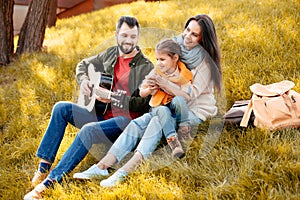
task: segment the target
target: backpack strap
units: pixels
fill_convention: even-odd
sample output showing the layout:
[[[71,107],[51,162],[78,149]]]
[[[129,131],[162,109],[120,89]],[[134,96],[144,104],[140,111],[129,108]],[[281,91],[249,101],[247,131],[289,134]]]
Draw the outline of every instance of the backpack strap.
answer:
[[[293,99],[286,93],[282,94],[281,95],[284,100],[284,101],[290,112],[293,117],[293,118],[297,118],[297,107],[295,103],[293,103]]]
[[[251,114],[253,109],[253,106],[252,99],[251,99],[248,105],[241,121],[240,126],[243,127],[247,127],[248,123],[250,119]]]

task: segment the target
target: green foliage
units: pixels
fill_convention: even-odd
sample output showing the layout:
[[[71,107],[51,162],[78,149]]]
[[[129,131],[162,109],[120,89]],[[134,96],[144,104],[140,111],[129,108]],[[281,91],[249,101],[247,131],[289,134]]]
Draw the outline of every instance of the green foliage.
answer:
[[[122,15],[134,15],[142,25],[140,45],[148,57],[154,62],[153,50],[157,41],[164,37],[171,37],[181,32],[187,19],[195,14],[206,13],[214,20],[222,53],[225,96],[227,101],[226,110],[236,100],[251,98],[249,86],[256,82],[267,84],[287,79],[295,82],[295,90],[300,92],[300,44],[299,40],[300,4],[298,0],[258,0],[220,1],[172,0],[174,1],[148,2],[139,1],[129,4],[119,5],[71,18],[57,21],[57,26],[46,30],[44,45],[46,51],[24,55],[9,66],[0,68],[0,145],[0,199],[21,199],[30,188],[30,181],[37,166],[38,162],[34,155],[48,123],[53,105],[60,100],[76,101],[78,88],[75,79],[75,66],[82,59],[100,52],[109,46],[115,44],[114,33],[116,20]],[[209,154],[199,158],[207,133],[208,124],[204,124],[198,131],[198,136],[191,146],[185,158],[178,161],[173,161],[167,166],[149,170],[153,162],[157,165],[165,163],[170,153],[164,153],[146,162],[121,185],[111,189],[104,189],[99,186],[99,181],[80,182],[67,178],[63,185],[57,185],[54,190],[48,190],[44,199],[250,199],[300,199],[300,131],[295,129],[272,132],[254,128],[241,129],[238,127],[226,126]],[[59,160],[72,141],[78,130],[69,126],[57,157]],[[75,170],[80,172],[98,160],[89,155]]]

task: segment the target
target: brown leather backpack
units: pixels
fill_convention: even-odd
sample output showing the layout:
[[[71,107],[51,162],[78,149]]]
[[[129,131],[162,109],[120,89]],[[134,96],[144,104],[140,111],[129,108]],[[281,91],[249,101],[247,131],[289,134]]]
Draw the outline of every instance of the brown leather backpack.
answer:
[[[295,85],[293,82],[286,80],[283,81],[279,82],[268,85],[264,85],[257,83],[250,86],[250,90],[254,93],[252,97],[243,116],[240,126],[247,127],[250,116],[252,111],[253,111],[255,117],[254,122],[254,126],[262,128],[266,128],[272,130],[280,129],[285,128],[300,128],[300,94],[293,90],[290,89]]]

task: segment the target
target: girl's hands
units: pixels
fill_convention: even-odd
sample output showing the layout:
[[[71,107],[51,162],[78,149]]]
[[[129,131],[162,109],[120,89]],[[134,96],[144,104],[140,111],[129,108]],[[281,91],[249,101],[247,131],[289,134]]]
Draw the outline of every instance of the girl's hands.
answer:
[[[164,88],[168,87],[169,82],[168,82],[167,78],[163,77],[162,76],[153,74],[152,76],[148,77],[146,77],[147,83],[148,84],[150,89],[157,90],[159,88],[165,89]]]
[[[150,76],[146,76],[146,83],[148,84],[150,89],[152,90],[156,90],[160,88],[163,88],[164,84],[168,84],[168,82],[166,78],[160,76],[160,75],[153,74]]]
[[[155,79],[156,83],[160,88],[164,88],[168,86],[169,82],[168,82],[167,78],[163,77],[159,75],[156,75]]]

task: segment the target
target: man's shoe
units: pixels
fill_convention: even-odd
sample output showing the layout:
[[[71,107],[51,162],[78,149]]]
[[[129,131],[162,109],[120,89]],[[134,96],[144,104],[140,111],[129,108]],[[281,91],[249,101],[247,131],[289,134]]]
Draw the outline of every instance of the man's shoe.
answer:
[[[36,200],[43,199],[41,193],[42,195],[42,191],[43,192],[48,188],[42,183],[39,184],[31,191],[24,196],[24,200]]]
[[[179,141],[177,136],[173,136],[169,138],[168,137],[167,142],[170,147],[172,151],[172,156],[178,158],[180,158],[184,156],[184,151],[180,142],[181,141]]]
[[[100,182],[100,186],[105,187],[111,187],[115,186],[121,182],[124,181],[126,176],[128,176],[127,172],[124,170],[120,169],[118,170],[111,176],[107,179],[105,179]]]
[[[48,174],[49,173],[41,173],[40,171],[36,171],[34,177],[32,179],[31,183],[32,187],[35,187],[39,184],[44,180],[47,178]]]
[[[107,169],[103,170],[99,168],[95,163],[93,166],[92,166],[88,169],[82,172],[75,173],[73,176],[73,178],[78,179],[91,179],[96,178],[100,176],[105,176],[109,175],[108,171]]]

